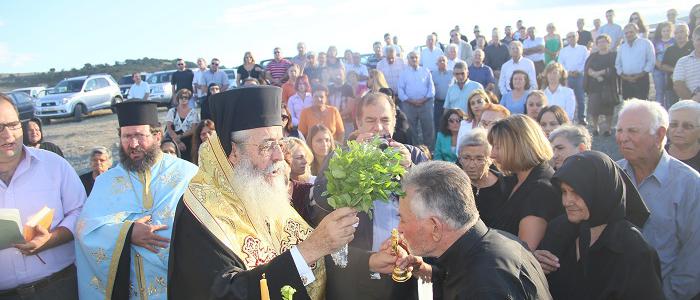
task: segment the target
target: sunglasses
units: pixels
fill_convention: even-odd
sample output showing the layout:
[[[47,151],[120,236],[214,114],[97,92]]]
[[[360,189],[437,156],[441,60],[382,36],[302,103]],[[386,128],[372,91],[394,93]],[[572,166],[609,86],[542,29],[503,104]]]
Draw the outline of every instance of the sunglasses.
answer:
[[[458,123],[462,120],[458,118],[450,118],[447,120],[451,123]]]
[[[283,121],[288,121],[289,120],[289,116],[285,115],[282,115],[281,117]]]

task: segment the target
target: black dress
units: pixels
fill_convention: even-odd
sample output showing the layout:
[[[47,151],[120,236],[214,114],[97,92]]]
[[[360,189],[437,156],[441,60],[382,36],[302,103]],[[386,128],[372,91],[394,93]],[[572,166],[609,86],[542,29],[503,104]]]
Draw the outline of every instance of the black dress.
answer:
[[[517,183],[517,177],[513,175],[504,178],[504,182],[506,195],[511,195],[502,206],[500,216],[493,219],[491,226],[493,228],[503,230],[517,236],[519,232],[519,225],[521,220],[528,216],[534,216],[542,218],[549,222],[552,219],[563,213],[560,196],[552,185],[550,180],[554,172],[547,162],[544,162],[539,165],[534,167],[526,179],[518,189],[512,194],[513,189]]]
[[[237,69],[237,74],[241,76],[239,77],[242,79],[249,78],[262,79],[263,77],[263,71],[264,73],[262,66],[255,64],[251,70],[249,71],[245,69],[244,65],[239,66]]]
[[[492,170],[488,170],[497,177],[497,181],[491,186],[482,188],[478,188],[472,185],[472,190],[474,194],[476,204],[480,217],[487,226],[492,227],[496,220],[497,220],[504,210],[504,206],[507,202],[508,195],[505,190],[503,176],[500,172]]]
[[[577,257],[576,243],[571,243],[564,251],[558,255],[560,266],[558,270],[548,275],[550,291],[555,299],[664,299],[661,284],[660,262],[656,251],[646,243],[640,231],[629,221],[623,219],[611,224],[608,224],[599,238],[589,249],[587,263],[587,272],[588,276],[584,273],[583,264]],[[564,214],[551,222],[552,227],[567,226],[567,218]]]
[[[679,160],[692,168],[697,171],[700,172],[700,151],[698,151],[695,156],[689,159],[685,160]],[[666,151],[668,151],[671,144],[667,144],[665,147]]]
[[[62,151],[59,146],[50,142],[41,142],[40,145],[40,149],[46,150],[52,152],[53,152],[62,157],[64,157],[64,155]]]
[[[88,171],[88,172],[82,175],[80,175],[80,179],[85,188],[87,196],[89,196],[93,187],[95,180],[92,175],[92,171]]]

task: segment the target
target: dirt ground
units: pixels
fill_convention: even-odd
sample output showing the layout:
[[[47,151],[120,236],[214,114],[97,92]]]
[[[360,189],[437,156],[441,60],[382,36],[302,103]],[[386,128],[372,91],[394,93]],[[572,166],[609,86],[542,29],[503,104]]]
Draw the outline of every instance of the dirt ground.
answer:
[[[45,140],[55,143],[63,150],[65,157],[76,170],[79,174],[86,173],[89,169],[89,158],[90,150],[97,146],[104,146],[112,150],[115,164],[118,162],[118,148],[119,142],[117,134],[117,120],[116,115],[107,110],[101,110],[92,113],[81,122],[76,123],[68,119],[54,120],[49,124],[44,126],[44,135]],[[616,160],[621,158],[614,140],[614,136],[608,137],[601,136],[593,138],[593,148],[606,153]],[[159,108],[159,117],[162,124],[165,118],[166,108]]]

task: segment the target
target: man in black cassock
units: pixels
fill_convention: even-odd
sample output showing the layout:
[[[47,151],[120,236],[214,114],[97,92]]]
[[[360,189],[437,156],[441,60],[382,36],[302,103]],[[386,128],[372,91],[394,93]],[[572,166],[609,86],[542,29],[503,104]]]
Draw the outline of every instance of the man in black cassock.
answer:
[[[445,299],[551,299],[546,278],[539,263],[521,241],[511,234],[488,228],[479,217],[468,176],[455,164],[438,161],[431,161],[414,166],[402,179],[402,188],[405,193],[399,204],[400,221],[398,229],[407,242],[410,253],[419,256],[436,257],[440,272],[433,275],[433,290]],[[417,256],[402,256],[397,262],[399,268],[422,264],[422,260]]]
[[[169,263],[168,299],[261,299],[261,292],[269,295],[270,299],[281,299],[281,287],[289,286],[296,290],[293,299],[325,299],[325,272],[324,257],[352,240],[355,229],[352,225],[358,222],[356,211],[346,208],[338,210],[324,218],[315,229],[311,228],[290,205],[286,185],[283,156],[286,145],[283,141],[281,114],[281,88],[262,86],[236,89],[211,96],[210,102],[217,133],[200,147],[200,171],[191,182],[176,211]]]

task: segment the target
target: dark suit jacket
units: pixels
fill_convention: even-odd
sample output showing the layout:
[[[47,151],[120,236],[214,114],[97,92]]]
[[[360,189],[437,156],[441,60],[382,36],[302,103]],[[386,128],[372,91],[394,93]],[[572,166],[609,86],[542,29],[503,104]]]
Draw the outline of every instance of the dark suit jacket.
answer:
[[[382,275],[381,279],[372,279],[368,264],[371,253],[373,238],[373,223],[366,213],[358,213],[359,224],[356,230],[354,240],[349,244],[348,267],[339,269],[330,258],[326,256],[327,282],[326,295],[328,299],[340,300],[347,299],[417,299],[417,281],[412,279],[405,283],[395,284],[389,276]],[[313,197],[315,204],[312,208],[312,219],[315,226],[329,213],[334,209],[328,205],[326,197],[322,196],[326,189],[327,180],[322,171],[315,181]],[[426,156],[417,148],[410,145],[405,145],[411,154],[411,158],[414,164],[427,161]],[[321,170],[325,170],[332,155],[328,155]]]

